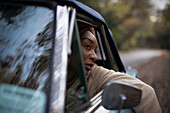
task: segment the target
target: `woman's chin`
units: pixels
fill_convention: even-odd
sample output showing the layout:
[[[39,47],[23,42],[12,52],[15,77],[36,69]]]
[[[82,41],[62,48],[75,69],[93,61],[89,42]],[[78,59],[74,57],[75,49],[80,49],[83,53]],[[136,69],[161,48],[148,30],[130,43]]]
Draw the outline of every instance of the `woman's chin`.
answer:
[[[88,76],[90,72],[89,70],[84,71],[86,72],[86,76]]]

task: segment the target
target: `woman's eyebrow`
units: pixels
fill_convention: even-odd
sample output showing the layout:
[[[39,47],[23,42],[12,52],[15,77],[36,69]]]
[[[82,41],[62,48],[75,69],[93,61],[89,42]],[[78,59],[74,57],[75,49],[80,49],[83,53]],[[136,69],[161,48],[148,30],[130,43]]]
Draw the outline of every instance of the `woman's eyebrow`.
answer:
[[[93,43],[94,43],[94,41],[86,37],[82,38],[82,40],[88,40]]]

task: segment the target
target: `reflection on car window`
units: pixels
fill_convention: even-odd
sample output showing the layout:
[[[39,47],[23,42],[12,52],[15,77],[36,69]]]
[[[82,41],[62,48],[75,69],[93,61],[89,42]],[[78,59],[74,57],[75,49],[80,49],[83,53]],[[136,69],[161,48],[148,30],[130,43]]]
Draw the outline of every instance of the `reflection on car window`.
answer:
[[[71,55],[69,56],[68,67],[67,82],[66,99],[66,107],[65,105],[66,112],[72,110],[81,105],[85,102],[87,102],[89,98],[87,90],[87,83],[86,81],[84,68],[83,61],[81,54],[81,51],[79,38],[78,33],[75,27],[74,29],[72,42],[71,46],[72,45],[71,49],[72,51]]]
[[[118,67],[117,66],[114,58],[109,56],[111,56],[114,54],[107,55],[110,57],[106,57],[106,52],[107,54],[110,53],[109,48],[110,50],[109,46],[110,48],[108,41],[107,43],[107,39],[106,39],[103,37],[102,37],[101,33],[102,31],[97,30],[101,28],[99,28],[97,29],[96,27],[95,32],[96,37],[98,44],[97,53],[96,53],[98,57],[98,60],[95,62],[100,66],[104,66],[102,67],[108,68],[108,65],[111,65],[110,68],[116,71],[118,71]]]
[[[38,91],[47,93],[46,87],[48,87],[47,83],[49,76],[49,64],[50,54],[52,47],[52,33],[53,15],[52,11],[46,8],[29,6],[30,7],[24,7],[16,6],[18,7],[10,6],[4,6],[0,5],[0,54],[1,52],[0,59],[0,88],[8,88],[11,92],[20,91],[26,94],[26,93],[33,94],[34,90],[38,90]],[[45,103],[47,97],[42,92],[44,100]],[[11,90],[14,86],[17,90]],[[7,83],[9,85],[3,85]],[[21,96],[20,99],[24,99]],[[12,107],[11,110],[15,110]],[[0,100],[1,105],[2,100]],[[14,100],[13,102],[18,102]],[[17,109],[17,105],[16,107],[15,111]],[[19,98],[19,96],[15,98]],[[5,100],[5,95],[4,97]]]

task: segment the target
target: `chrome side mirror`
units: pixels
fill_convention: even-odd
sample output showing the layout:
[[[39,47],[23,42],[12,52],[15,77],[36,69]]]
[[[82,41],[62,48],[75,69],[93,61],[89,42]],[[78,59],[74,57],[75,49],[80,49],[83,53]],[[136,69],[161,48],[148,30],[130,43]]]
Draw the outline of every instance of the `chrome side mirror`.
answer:
[[[111,81],[112,82],[108,82],[105,87],[103,92],[102,99],[102,103],[103,107],[107,108],[105,109],[114,110],[118,110],[120,111],[121,109],[130,108],[137,106],[140,102],[142,94],[142,91],[137,87],[136,86],[121,82],[117,82]]]

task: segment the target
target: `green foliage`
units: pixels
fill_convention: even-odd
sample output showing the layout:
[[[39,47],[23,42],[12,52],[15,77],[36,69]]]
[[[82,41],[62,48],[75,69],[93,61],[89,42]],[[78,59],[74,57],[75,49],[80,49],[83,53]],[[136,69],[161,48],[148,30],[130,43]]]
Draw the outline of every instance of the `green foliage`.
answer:
[[[88,6],[99,12],[104,18],[108,26],[111,30],[112,32],[119,49],[127,50],[138,46],[143,47],[157,47],[170,48],[170,38],[170,24],[168,24],[170,19],[170,5],[166,5],[168,6],[163,10],[159,11],[159,16],[160,14],[159,20],[161,20],[160,22],[155,22],[155,23],[150,20],[150,17],[153,12],[153,8],[151,2],[148,0],[88,0],[82,1],[78,1],[82,2]],[[168,42],[164,40],[169,40],[169,42]],[[151,44],[153,42],[156,44]],[[158,17],[157,20],[158,21]]]

